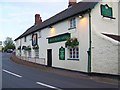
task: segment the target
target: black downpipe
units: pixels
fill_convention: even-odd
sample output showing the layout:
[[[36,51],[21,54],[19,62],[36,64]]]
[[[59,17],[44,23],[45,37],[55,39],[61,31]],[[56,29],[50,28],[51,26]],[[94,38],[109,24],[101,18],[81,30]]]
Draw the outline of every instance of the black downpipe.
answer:
[[[87,51],[88,53],[88,73],[91,73],[91,42],[92,44],[91,37],[91,10],[89,10],[89,50]]]

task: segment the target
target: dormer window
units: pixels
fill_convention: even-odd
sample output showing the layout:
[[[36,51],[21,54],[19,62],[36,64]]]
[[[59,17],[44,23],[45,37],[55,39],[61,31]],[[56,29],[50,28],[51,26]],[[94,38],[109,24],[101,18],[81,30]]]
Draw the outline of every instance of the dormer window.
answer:
[[[68,29],[72,29],[76,28],[76,20],[77,19],[74,18],[70,19],[70,28]]]

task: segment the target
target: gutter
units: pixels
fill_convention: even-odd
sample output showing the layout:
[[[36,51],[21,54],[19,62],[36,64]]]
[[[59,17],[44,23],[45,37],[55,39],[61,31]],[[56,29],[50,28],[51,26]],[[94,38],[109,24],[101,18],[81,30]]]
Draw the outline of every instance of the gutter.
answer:
[[[87,52],[88,54],[88,73],[91,73],[91,42],[92,44],[91,37],[91,10],[90,8],[88,12],[89,14],[89,48]]]

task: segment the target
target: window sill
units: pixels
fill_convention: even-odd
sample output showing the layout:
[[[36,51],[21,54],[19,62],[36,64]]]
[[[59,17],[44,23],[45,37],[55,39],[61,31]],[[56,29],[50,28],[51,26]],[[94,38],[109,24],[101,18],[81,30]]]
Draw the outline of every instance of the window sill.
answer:
[[[70,27],[72,28],[68,28],[68,30],[75,29],[77,27]]]
[[[69,58],[66,60],[74,60],[79,61],[79,59],[73,58]]]

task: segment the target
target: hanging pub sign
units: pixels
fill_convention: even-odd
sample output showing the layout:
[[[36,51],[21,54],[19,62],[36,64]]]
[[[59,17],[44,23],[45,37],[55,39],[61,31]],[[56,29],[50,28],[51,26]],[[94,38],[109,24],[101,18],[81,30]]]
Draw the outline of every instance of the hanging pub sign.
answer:
[[[116,19],[114,18],[113,17],[113,12],[111,6],[110,8],[107,4],[105,5],[101,5],[101,15],[104,17],[111,18],[112,19]]]
[[[61,34],[53,37],[46,38],[48,39],[48,43],[54,43],[58,42],[65,41],[70,38],[70,33],[63,33],[65,34]]]
[[[32,37],[32,46],[36,46],[37,44],[37,34],[33,34]]]
[[[65,48],[61,47],[59,50],[59,60],[65,60]]]

